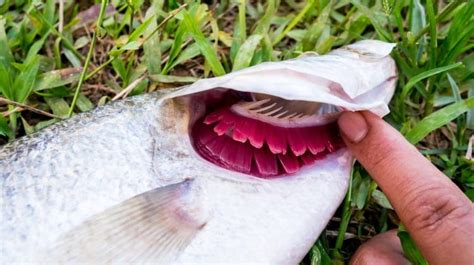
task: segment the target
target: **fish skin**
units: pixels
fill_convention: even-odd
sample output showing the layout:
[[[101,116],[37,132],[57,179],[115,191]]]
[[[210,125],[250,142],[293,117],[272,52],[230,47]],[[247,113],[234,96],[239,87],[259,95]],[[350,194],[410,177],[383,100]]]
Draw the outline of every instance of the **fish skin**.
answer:
[[[44,261],[37,259],[38,252],[48,251],[62,235],[91,217],[131,197],[149,190],[193,178],[201,191],[204,205],[210,216],[210,220],[178,258],[176,264],[217,262],[223,264],[249,263],[254,264],[297,264],[305,255],[338,206],[344,196],[352,161],[348,151],[342,150],[323,161],[317,169],[299,176],[268,181],[229,171],[213,165],[197,156],[192,150],[187,133],[187,112],[179,100],[162,100],[164,94],[149,94],[120,101],[51,126],[31,136],[24,137],[0,149],[1,216],[0,235],[4,244],[0,244],[0,263]]]
[[[40,262],[48,259],[41,254],[54,252],[58,241],[66,234],[72,234],[89,221],[134,197],[192,179],[188,199],[178,198],[174,201],[188,201],[179,208],[186,216],[204,222],[184,249],[172,259],[174,264],[298,264],[322,231],[344,197],[353,160],[352,155],[343,148],[292,176],[266,180],[226,170],[216,166],[199,157],[193,149],[188,134],[188,121],[196,118],[196,113],[202,113],[202,109],[190,109],[186,107],[191,93],[222,87],[245,91],[270,94],[292,100],[307,100],[337,105],[352,111],[368,109],[382,116],[389,112],[387,105],[394,91],[396,79],[396,66],[388,54],[394,45],[376,41],[363,41],[331,52],[328,56],[308,57],[282,62],[262,64],[217,78],[202,80],[174,92],[143,95],[120,101],[74,117],[0,148],[0,239],[0,264],[16,262]],[[132,224],[141,225],[141,219],[132,219]],[[174,216],[181,223],[180,216]]]

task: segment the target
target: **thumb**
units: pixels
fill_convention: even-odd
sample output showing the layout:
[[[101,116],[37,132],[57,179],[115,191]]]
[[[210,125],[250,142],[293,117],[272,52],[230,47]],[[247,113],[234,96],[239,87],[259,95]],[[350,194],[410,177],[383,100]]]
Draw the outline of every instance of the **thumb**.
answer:
[[[373,113],[366,112],[347,112],[342,114],[338,121],[341,134],[347,146],[382,189],[426,258],[432,261],[452,261],[452,255],[454,248],[458,251],[464,250],[468,253],[472,253],[474,230],[474,211],[471,203],[458,187],[418,152],[416,148],[405,140],[400,133]],[[464,264],[466,258],[473,259],[474,255],[460,256],[457,264]]]

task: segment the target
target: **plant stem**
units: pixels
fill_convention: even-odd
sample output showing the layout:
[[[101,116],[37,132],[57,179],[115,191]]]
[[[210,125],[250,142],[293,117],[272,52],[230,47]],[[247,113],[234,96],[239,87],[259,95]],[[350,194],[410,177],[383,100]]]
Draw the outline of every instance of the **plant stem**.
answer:
[[[335,247],[333,251],[333,258],[340,259],[342,259],[342,255],[340,254],[339,250],[342,249],[345,234],[352,214],[351,205],[352,184],[353,174],[354,171],[352,171],[351,176],[349,180],[349,184],[348,191],[344,200],[342,216],[341,222],[339,227],[338,234]]]
[[[8,104],[8,108],[10,115],[10,119],[14,118],[14,122],[12,119],[11,122],[12,126],[16,127],[16,116],[11,116],[16,113],[14,110],[15,107],[17,107],[31,111],[41,115],[47,116],[47,117],[60,119],[62,118],[58,116],[41,110],[30,106],[29,105],[13,101],[6,98],[0,97],[0,103],[3,103]]]
[[[97,33],[100,28],[103,21],[106,9],[108,2],[108,0],[102,0],[101,2],[101,6],[98,18],[96,24],[96,28],[93,34],[92,40],[81,74],[78,84],[76,88],[74,96],[68,113],[68,117],[71,117],[73,113],[75,105],[76,105],[80,92],[82,86],[86,76],[88,67],[91,60],[94,49],[97,39]]]

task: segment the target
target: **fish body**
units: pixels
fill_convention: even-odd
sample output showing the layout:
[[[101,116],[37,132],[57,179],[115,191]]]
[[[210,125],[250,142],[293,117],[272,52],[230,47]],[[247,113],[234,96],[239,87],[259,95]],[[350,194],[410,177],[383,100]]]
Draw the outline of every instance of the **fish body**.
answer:
[[[322,231],[344,197],[353,160],[345,147],[331,153],[311,166],[303,167],[297,174],[271,179],[264,179],[222,168],[199,156],[195,150],[189,132],[190,123],[195,122],[197,114],[202,112],[202,105],[193,97],[199,92],[222,88],[245,91],[244,87],[253,87],[254,91],[301,100],[297,90],[287,95],[269,79],[267,83],[270,90],[266,91],[246,75],[252,71],[244,69],[243,74],[201,81],[180,90],[143,95],[119,101],[61,122],[0,148],[0,239],[0,263],[27,262],[39,263],[50,262],[69,262],[183,264],[298,264]],[[372,93],[371,99],[356,100],[326,90],[327,98],[319,96],[321,102],[337,102],[346,109],[376,109],[386,113],[386,104],[393,91],[393,62],[389,61],[389,70],[377,85],[390,83],[382,92]],[[295,83],[307,82],[308,76],[293,77],[291,72],[289,76]],[[267,63],[268,68],[257,66],[259,70],[281,71]],[[239,78],[247,79],[247,86],[242,82],[231,84]],[[380,57],[389,58],[385,50]],[[355,98],[366,93],[359,91]]]
[[[242,181],[230,178],[231,173],[216,167],[190,153],[189,145],[180,134],[185,113],[169,108],[164,113],[159,110],[163,108],[162,94],[151,94],[122,101],[52,126],[31,137],[26,137],[2,149],[1,162],[2,212],[1,237],[3,241],[1,257],[5,261],[35,261],[22,258],[34,257],[39,249],[47,250],[63,234],[96,214],[129,198],[153,189],[180,182],[190,178],[194,179],[196,203],[202,203],[209,220],[178,260],[184,262],[210,262],[287,264],[301,259],[322,228],[313,226],[320,219],[328,220],[335,210],[333,205],[329,210],[325,205],[327,200],[340,200],[344,195],[351,161],[349,156],[325,161],[313,179],[282,179],[270,181],[249,178]]]

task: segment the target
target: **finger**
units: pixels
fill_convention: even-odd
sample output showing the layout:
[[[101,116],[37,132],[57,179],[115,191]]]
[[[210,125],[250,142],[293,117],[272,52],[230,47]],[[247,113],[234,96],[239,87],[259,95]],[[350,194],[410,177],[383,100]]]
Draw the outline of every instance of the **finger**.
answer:
[[[365,243],[360,247],[358,249],[352,258],[351,257],[350,265],[400,265],[406,264],[409,265],[410,263],[405,257],[401,246],[399,238],[397,236],[397,230],[392,230],[387,232],[380,234],[374,237]]]
[[[377,116],[369,112],[360,113],[345,113],[339,118],[338,123],[344,140],[346,144],[360,162],[364,166],[388,197],[391,203],[424,255],[428,260],[437,261],[442,260],[452,264],[453,250],[464,254],[455,257],[460,258],[458,265],[467,259],[474,260],[474,209],[468,198],[441,172],[426,159],[394,129]]]

